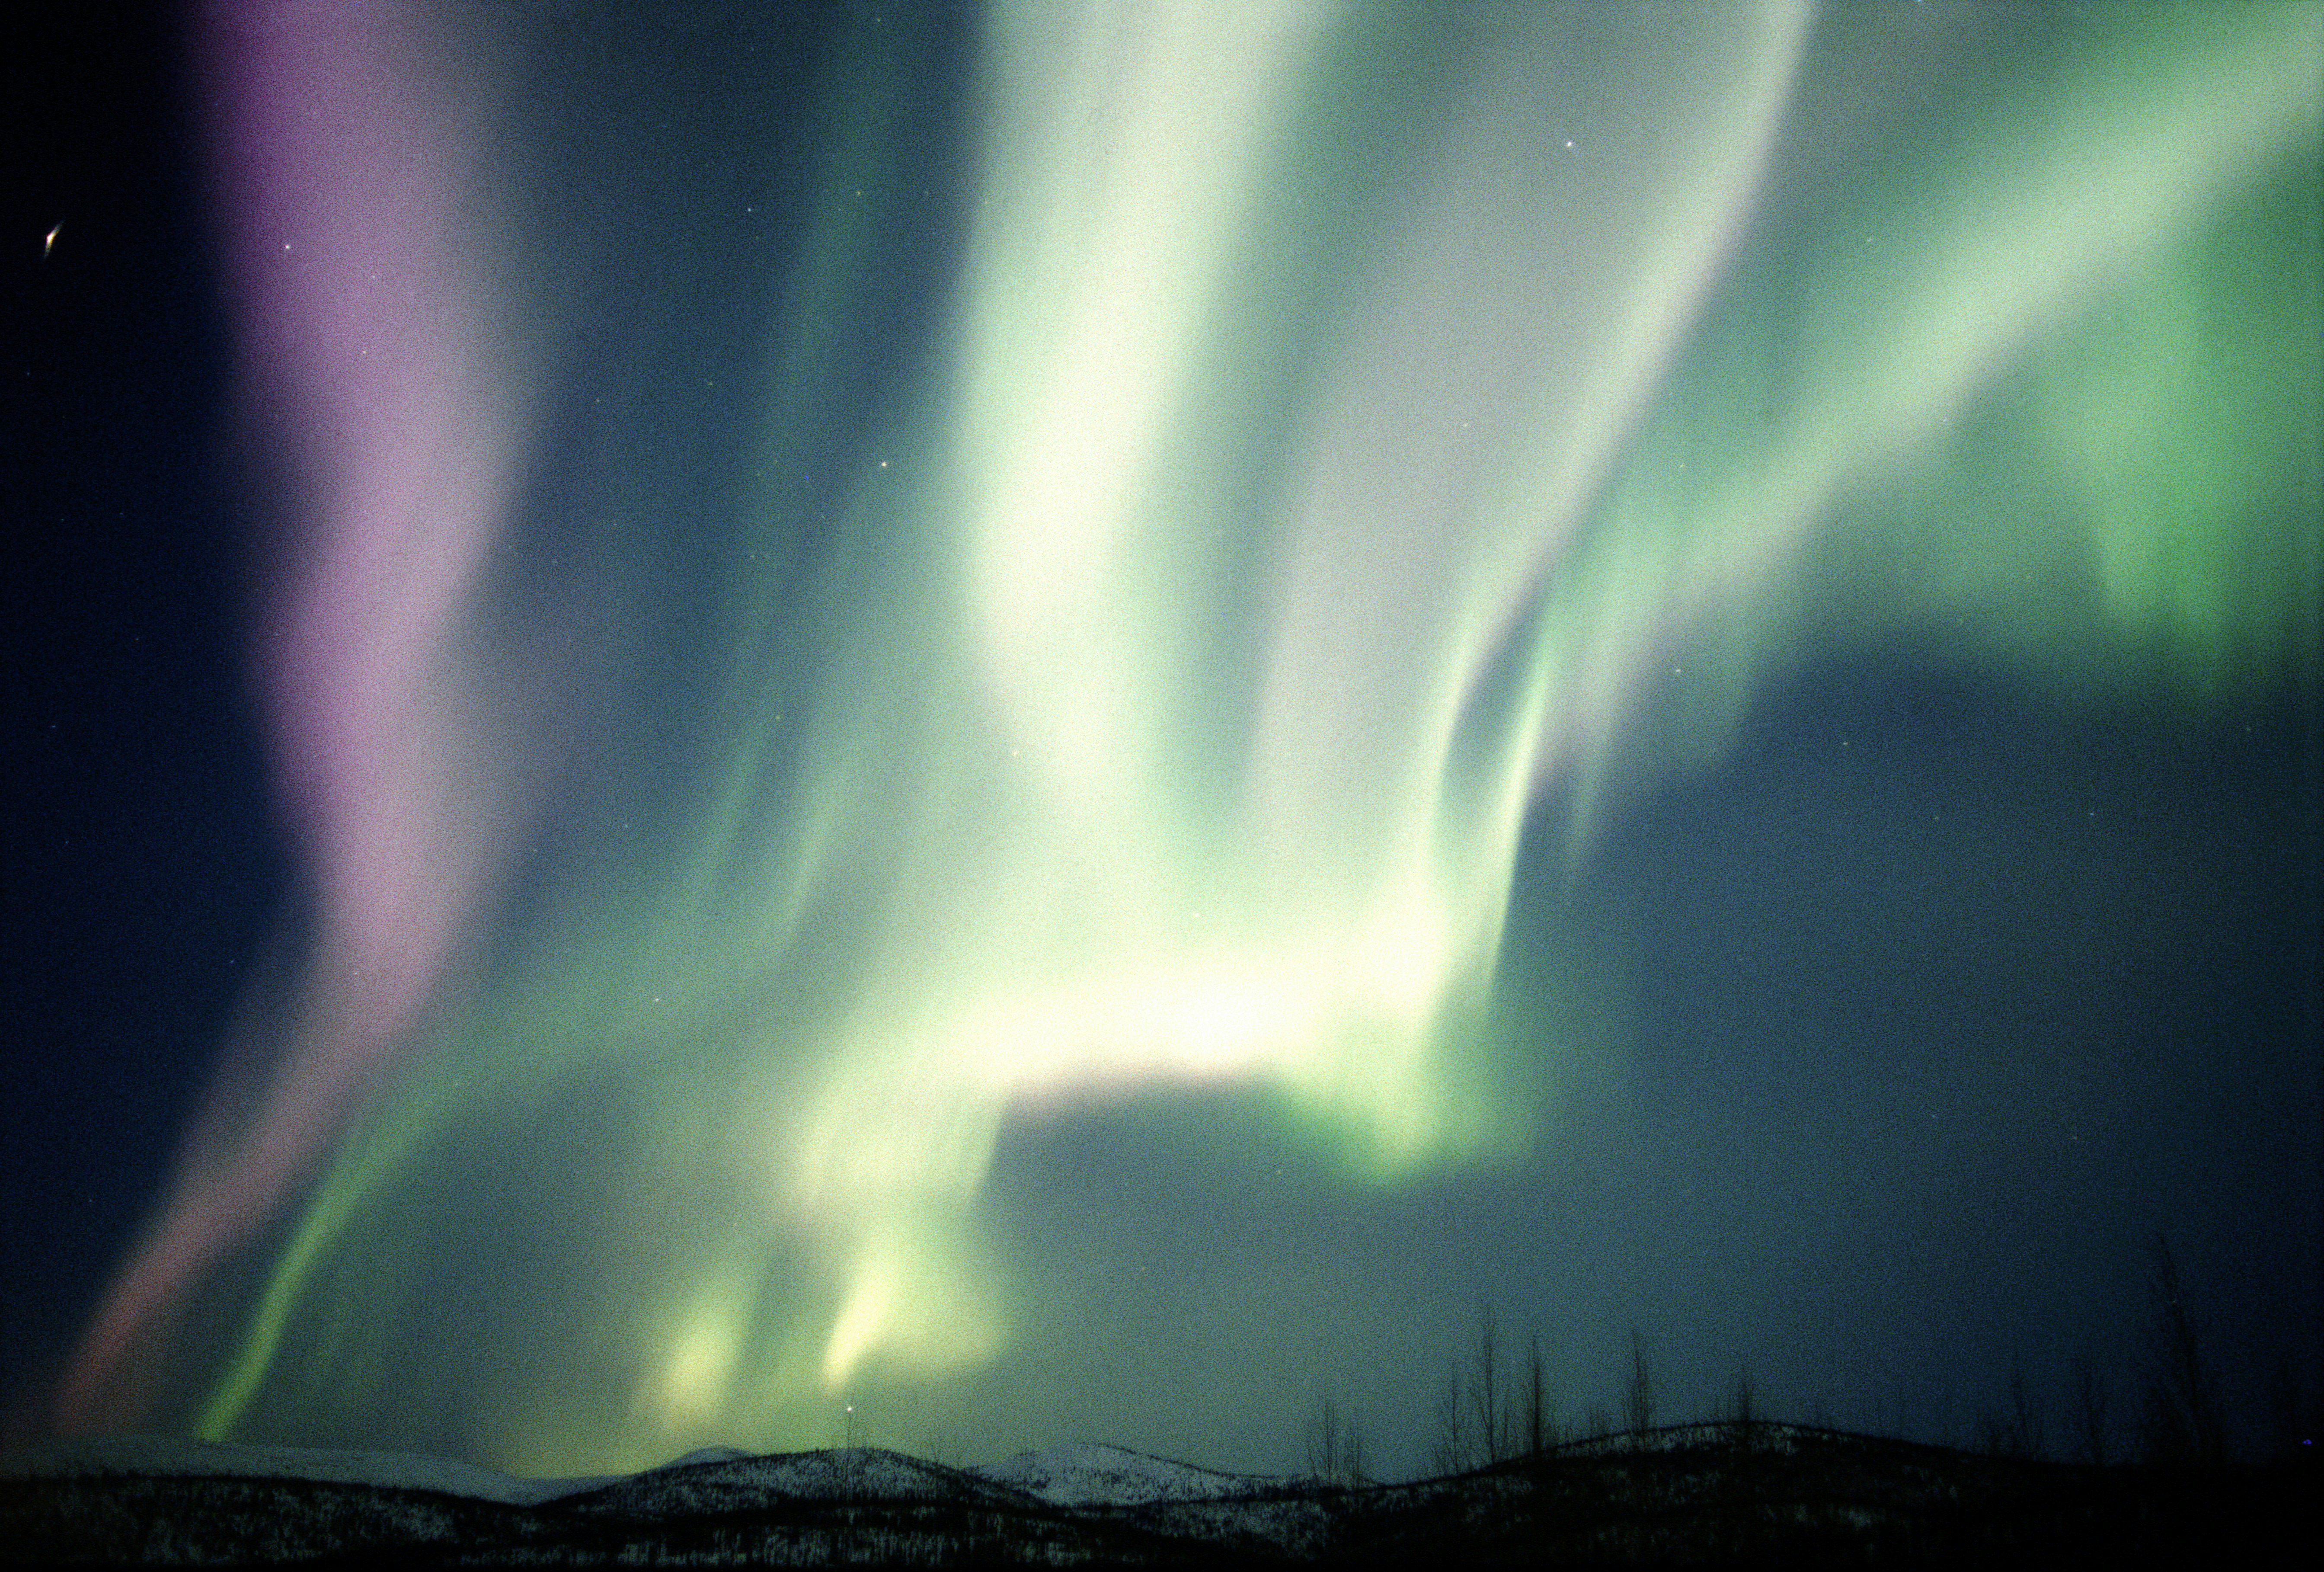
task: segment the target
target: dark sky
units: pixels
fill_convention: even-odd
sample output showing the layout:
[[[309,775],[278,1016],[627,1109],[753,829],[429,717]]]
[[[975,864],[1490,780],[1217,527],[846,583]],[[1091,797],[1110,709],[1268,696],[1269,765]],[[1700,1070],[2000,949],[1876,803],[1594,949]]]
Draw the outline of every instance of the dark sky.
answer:
[[[2311,1412],[2324,1386],[2324,756],[2316,703],[2315,337],[2287,359],[2205,334],[2246,287],[2216,257],[2258,233],[2295,282],[2253,310],[2315,311],[2319,244],[2311,105],[2291,172],[2224,184],[2214,208],[2169,216],[2162,263],[2046,305],[2055,351],[1996,338],[2015,369],[1952,401],[1932,436],[1895,438],[1899,480],[1831,485],[1829,532],[1775,573],[1780,521],[1720,524],[1725,493],[1681,472],[1779,473],[1786,434],[1842,407],[1878,428],[1884,368],[1935,386],[1945,337],[1914,313],[1948,228],[2044,188],[1990,148],[2076,125],[2088,80],[2165,81],[2141,42],[2034,20],[1908,23],[1882,7],[1812,29],[1732,258],[1679,337],[1574,542],[1542,580],[1536,652],[1551,677],[1489,998],[1443,1078],[1363,1090],[1388,1050],[1254,1059],[1222,1074],[1125,1036],[1074,1077],[1014,1068],[982,1166],[954,1193],[921,1184],[890,1211],[752,1233],[715,1114],[763,1097],[771,1131],[819,1130],[788,1087],[829,1085],[847,1117],[910,1102],[877,1054],[766,1047],[769,976],[801,1039],[906,1033],[899,994],[988,999],[972,942],[922,937],[988,918],[1002,948],[1165,944],[1102,911],[1074,809],[1027,811],[962,762],[995,738],[1100,712],[1174,759],[1156,795],[1155,847],[1184,849],[1240,769],[1277,783],[1332,854],[1278,840],[1170,885],[1298,937],[1288,888],[1361,902],[1365,850],[1401,798],[1318,789],[1302,771],[1396,731],[1404,671],[1459,641],[1416,590],[1469,560],[1388,569],[1335,543],[1313,580],[1378,605],[1380,624],[1335,634],[1335,684],[1295,705],[1268,642],[1309,602],[1268,596],[1261,561],[1296,574],[1320,534],[1221,547],[1218,570],[1123,569],[1206,608],[1181,618],[1202,658],[1141,667],[1097,711],[1045,684],[1060,649],[1104,663],[1106,623],[996,635],[993,720],[956,726],[977,670],[941,631],[945,574],[981,585],[1007,542],[945,556],[1006,462],[894,499],[875,489],[907,469],[936,472],[978,355],[945,337],[954,309],[1056,265],[977,240],[972,28],[868,10],[642,52],[588,17],[503,34],[476,78],[514,104],[460,148],[505,186],[502,323],[521,434],[481,670],[479,743],[525,810],[431,986],[450,1003],[395,1030],[408,1078],[345,1095],[316,1158],[229,1246],[187,1324],[147,1345],[161,1394],[142,1422],[217,1434],[460,1451],[505,1467],[650,1462],[706,1440],[812,1444],[854,1398],[878,1439],[977,1456],[1056,1439],[1108,1440],[1227,1466],[1296,1467],[1309,1406],[1327,1394],[1360,1415],[1388,1472],[1425,1464],[1443,1374],[1469,1354],[1481,1307],[1508,1345],[1537,1333],[1571,1422],[1617,1411],[1634,1331],[1651,1352],[1672,1418],[1708,1412],[1748,1366],[1766,1408],[1801,1418],[1967,1441],[2022,1368],[2062,1456],[2078,1361],[2101,1373],[2118,1446],[2134,1435],[2154,1243],[2166,1237],[2213,1356],[2239,1446],[2271,1437],[2287,1367]],[[257,698],[254,630],[282,548],[245,460],[320,421],[238,417],[219,230],[179,18],[144,5],[59,14],[11,52],[5,415],[8,765],[0,1343],[12,1438],[43,1428],[53,1383],[166,1188],[240,1009],[287,1039],[329,953],[328,874],[296,874]],[[1618,236],[1620,203],[1601,192],[1687,171],[1623,118],[1623,92],[1692,69],[1641,14],[1575,48],[1603,70],[1526,73],[1525,23],[1387,23],[1324,73],[1373,140],[1289,154],[1244,245],[1233,310],[1265,329],[1190,353],[1201,411],[1169,427],[1182,507],[1295,501],[1368,364],[1416,371],[1379,395],[1521,428],[1509,368],[1554,379],[1569,340],[1475,360],[1378,347],[1496,319],[1436,306],[1391,240],[1410,233],[1447,298],[1503,290],[1546,320],[1553,294],[1495,271],[1494,248],[1554,271],[1631,254],[1601,237],[1571,254],[1485,220],[1471,249],[1431,252],[1430,203],[1536,190],[1492,162],[1498,115],[1528,91],[1571,102],[1578,228]],[[874,1355],[818,1386],[863,1283],[892,1269],[905,1300],[991,1290],[1001,1332],[890,1311]],[[2157,473],[2043,435],[2119,422],[2194,498],[2087,540],[2049,513],[2119,505]],[[771,892],[795,843],[844,865],[783,929]],[[1368,51],[1418,79],[1481,83],[1471,121],[1383,87]],[[1138,623],[1140,652],[1184,635],[1170,595],[1098,604]],[[324,1266],[281,1268],[346,1195],[364,1219],[318,1246]],[[1042,390],[1007,382],[1001,426],[1041,436]],[[1183,216],[1164,270],[1197,267],[1207,233]],[[1010,904],[1029,888],[1059,892],[1057,932]],[[1668,92],[1674,142],[1720,111]],[[2218,456],[2305,447],[2253,480]],[[1572,697],[1609,661],[1618,718]],[[281,1326],[258,1307],[288,1281],[310,1307]],[[470,1412],[435,1399],[504,1365]],[[1880,68],[1904,43],[1929,49],[1922,78]]]

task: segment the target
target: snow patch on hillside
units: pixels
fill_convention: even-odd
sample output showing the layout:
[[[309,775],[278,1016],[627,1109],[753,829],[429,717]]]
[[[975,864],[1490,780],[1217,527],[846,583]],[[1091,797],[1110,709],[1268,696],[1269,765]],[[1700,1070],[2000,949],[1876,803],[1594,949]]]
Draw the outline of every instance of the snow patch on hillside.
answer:
[[[966,1471],[990,1481],[1023,1491],[1056,1506],[1136,1506],[1165,1502],[1213,1501],[1246,1497],[1281,1484],[1272,1477],[1226,1474],[1105,1445],[1078,1443],[1019,1453],[1001,1462],[980,1466]]]
[[[707,1449],[659,1467],[613,1480],[572,1503],[581,1511],[664,1515],[747,1509],[773,1496],[810,1501],[953,1502],[1013,1493],[971,1470],[958,1470],[881,1448],[853,1447],[800,1453],[753,1455],[725,1448]]]
[[[209,1476],[299,1479],[383,1486],[528,1506],[568,1498],[581,1510],[655,1514],[736,1508],[772,1496],[810,1500],[955,1501],[984,1495],[1028,1495],[1053,1506],[1115,1508],[1243,1500],[1282,1486],[1276,1477],[1223,1473],[1106,1445],[1077,1443],[1021,1452],[1003,1461],[957,1470],[872,1447],[760,1456],[729,1447],[707,1447],[639,1474],[540,1479],[514,1476],[455,1460],[417,1454],[201,1441],[147,1435],[71,1438],[39,1443],[0,1456],[0,1477]]]

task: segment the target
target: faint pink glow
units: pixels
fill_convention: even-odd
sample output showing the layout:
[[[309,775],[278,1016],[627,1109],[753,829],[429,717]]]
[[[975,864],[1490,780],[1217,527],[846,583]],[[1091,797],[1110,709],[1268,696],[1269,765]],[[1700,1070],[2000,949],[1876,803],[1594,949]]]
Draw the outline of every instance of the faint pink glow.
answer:
[[[222,1086],[180,1168],[168,1207],[120,1275],[86,1338],[59,1407],[68,1429],[118,1421],[138,1349],[193,1279],[261,1228],[295,1189],[427,1003],[493,869],[505,794],[484,764],[469,612],[512,484],[520,411],[485,283],[489,236],[465,174],[471,139],[437,42],[411,10],[330,5],[215,6],[203,16],[226,265],[240,333],[242,391],[278,456],[288,525],[258,647],[282,800],[309,879],[315,925],[275,1040],[255,1044],[267,1068],[250,1086]]]

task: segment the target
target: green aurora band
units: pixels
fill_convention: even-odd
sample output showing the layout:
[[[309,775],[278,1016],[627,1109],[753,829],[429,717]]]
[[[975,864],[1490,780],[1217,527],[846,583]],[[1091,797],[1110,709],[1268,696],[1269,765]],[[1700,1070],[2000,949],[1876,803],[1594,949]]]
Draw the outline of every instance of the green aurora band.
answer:
[[[407,1439],[533,1473],[642,1466],[712,1440],[762,1447],[828,1442],[843,1395],[911,1443],[1010,1343],[1040,1291],[1014,1273],[979,1198],[1010,1124],[1175,1085],[1257,1088],[1287,1142],[1319,1142],[1351,1187],[1392,1187],[1444,1165],[1525,1161],[1588,1000],[1535,1002],[1517,1045],[1494,987],[1521,840],[1557,837],[1574,856],[1632,787],[1715,759],[1764,686],[1818,646],[1909,647],[2022,670],[2065,698],[2160,693],[2193,703],[2315,675],[2319,590],[2319,132],[2324,11],[2313,6],[2089,7],[2011,23],[1866,8],[1342,7],[1264,1],[1213,6],[997,5],[979,24],[954,236],[924,356],[881,385],[836,451],[828,412],[850,384],[849,320],[928,178],[909,87],[944,42],[934,21],[835,25],[810,146],[822,171],[818,217],[764,295],[766,336],[746,391],[679,393],[739,453],[682,583],[642,537],[675,527],[647,476],[597,475],[576,550],[618,614],[578,708],[610,736],[538,828],[463,966],[275,1232],[215,1283],[179,1347],[190,1423],[208,1437]],[[516,573],[499,584],[504,618],[531,615]]]

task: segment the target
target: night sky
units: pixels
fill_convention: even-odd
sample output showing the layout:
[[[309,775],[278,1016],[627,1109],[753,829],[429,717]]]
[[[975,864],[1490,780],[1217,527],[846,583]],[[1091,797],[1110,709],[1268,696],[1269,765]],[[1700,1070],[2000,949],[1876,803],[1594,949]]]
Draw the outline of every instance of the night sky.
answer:
[[[1291,1470],[1321,1399],[1357,1417],[1381,1474],[1428,1467],[1442,1388],[1489,1312],[1506,1350],[1538,1336],[1567,1427],[1618,1417],[1636,1336],[1669,1419],[1714,1413],[1743,1370],[1772,1414],[1968,1444],[2022,1376],[2054,1456],[2076,1454],[2078,1372],[2104,1385],[2113,1447],[2137,1443],[2156,1240],[2174,1256],[2237,1449],[2256,1456],[2324,1399],[2324,763],[2317,693],[2324,559],[2324,7],[1313,7],[462,9],[71,7],[8,60],[5,348],[7,1096],[0,1101],[0,1374],[8,1438],[113,1429],[443,1452],[525,1473],[643,1466],[711,1442],[771,1449],[867,1440],[963,1461],[1083,1438],[1236,1468]]]

